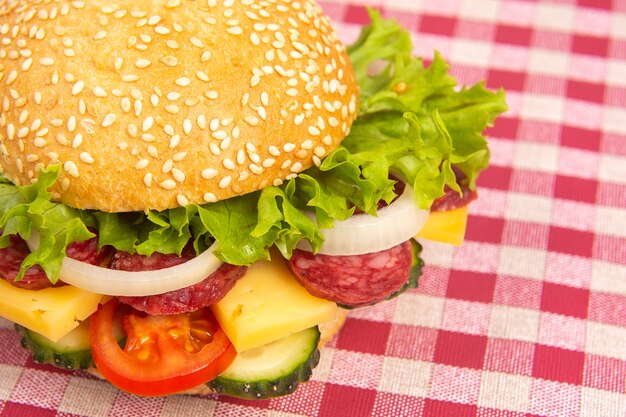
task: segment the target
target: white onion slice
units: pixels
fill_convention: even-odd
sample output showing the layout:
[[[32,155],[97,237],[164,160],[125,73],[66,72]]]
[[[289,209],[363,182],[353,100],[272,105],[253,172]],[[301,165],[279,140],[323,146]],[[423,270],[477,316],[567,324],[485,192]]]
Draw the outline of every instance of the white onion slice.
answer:
[[[328,255],[339,256],[358,255],[386,250],[408,240],[416,235],[426,223],[429,215],[429,211],[417,208],[414,202],[412,189],[407,185],[401,195],[389,205],[378,210],[378,217],[362,214],[355,215],[346,220],[334,222],[334,227],[330,229],[320,229],[325,238],[323,245],[318,253]],[[312,251],[309,241],[301,240],[298,244],[298,249]],[[312,219],[314,215],[307,213]]]
[[[213,253],[218,243],[214,243],[210,248],[192,259],[179,265],[163,269],[148,271],[128,271],[114,270],[78,261],[68,257],[64,258],[60,275],[60,279],[66,283],[91,292],[114,296],[144,296],[160,294],[193,285],[203,280],[219,268],[222,263]],[[27,243],[31,249],[39,247],[39,235],[33,232]]]

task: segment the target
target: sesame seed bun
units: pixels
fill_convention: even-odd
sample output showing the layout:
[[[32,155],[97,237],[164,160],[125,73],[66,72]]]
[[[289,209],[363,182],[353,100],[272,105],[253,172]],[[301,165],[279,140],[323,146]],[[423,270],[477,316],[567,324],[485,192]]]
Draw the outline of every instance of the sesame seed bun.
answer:
[[[38,170],[53,163],[62,165],[61,177],[52,190],[55,199],[73,207],[116,212],[172,208],[182,205],[216,201],[281,183],[316,163],[339,144],[351,128],[357,105],[357,87],[346,52],[320,7],[312,0],[291,1],[283,0],[198,0],[72,1],[62,0],[54,2],[13,1],[0,4],[0,83],[3,97],[0,118],[0,166],[4,176],[17,184],[27,184],[35,180]]]

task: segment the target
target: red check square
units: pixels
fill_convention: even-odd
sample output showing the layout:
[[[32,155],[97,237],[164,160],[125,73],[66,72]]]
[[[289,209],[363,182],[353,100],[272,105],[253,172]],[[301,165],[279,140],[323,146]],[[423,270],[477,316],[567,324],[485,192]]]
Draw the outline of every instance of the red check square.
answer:
[[[573,80],[568,81],[567,95],[568,97],[580,100],[590,101],[598,103],[602,103],[604,99],[605,89],[603,84],[600,84],[589,82]]]
[[[501,243],[504,225],[504,219],[498,218],[493,218],[475,215],[472,215],[470,220],[467,223],[465,238],[473,241],[491,243]]]
[[[482,172],[477,182],[479,195],[480,195],[480,188],[483,187],[492,188],[507,191],[509,187],[511,176],[511,169],[508,167],[503,167],[495,165],[490,165],[487,169]]]
[[[599,37],[588,35],[574,35],[572,42],[572,51],[576,53],[586,54],[591,55],[595,55],[603,57],[607,56],[608,50],[609,42],[607,38]]]
[[[591,257],[593,252],[594,236],[591,232],[580,231],[559,227],[550,227],[550,231],[548,243],[548,249],[552,251],[585,257]]]
[[[376,391],[369,389],[365,389],[330,383],[326,383],[322,404],[319,411],[318,417],[353,416],[368,416],[372,414],[372,410],[376,399]],[[350,401],[346,401],[349,397]]]
[[[447,36],[453,36],[456,24],[456,19],[450,17],[429,15],[425,14],[426,15],[422,15],[421,20],[419,27],[420,31],[425,33],[429,33]]]
[[[501,43],[505,43],[526,46],[530,45],[530,43],[532,32],[531,28],[517,26],[503,25],[498,25],[496,30],[495,41]]]
[[[481,369],[483,365],[487,343],[487,337],[447,331],[441,330],[437,339],[435,350],[434,362],[442,364],[478,369]]]
[[[20,416],[39,417],[53,417],[57,415],[56,410],[47,409],[25,404],[7,401],[4,405],[4,407],[0,413],[0,417],[16,417]]]
[[[493,89],[503,88],[507,90],[523,91],[526,77],[524,73],[502,70],[489,70],[487,77],[487,87]]]
[[[357,24],[361,25],[365,25],[370,23],[370,19],[367,10],[364,6],[351,5],[346,8],[344,18],[345,22]]]
[[[447,297],[455,298],[464,300],[489,303],[493,300],[496,278],[495,274],[490,274],[475,272],[451,270],[447,291]]]
[[[541,310],[554,313],[580,318],[586,318],[588,313],[588,309],[590,293],[589,289],[577,288],[548,282],[544,282],[541,303]]]
[[[581,384],[583,379],[585,356],[584,352],[568,350],[544,345],[538,344],[535,349],[532,377],[577,385]]]
[[[499,117],[495,122],[493,126],[489,128],[485,131],[486,136],[490,137],[507,138],[513,139],[517,138],[517,134],[520,124],[520,120],[517,118]]]
[[[610,10],[612,9],[612,0],[577,0],[578,5],[585,7]]]
[[[602,135],[600,131],[578,127],[562,126],[561,145],[571,147],[593,151],[599,151],[602,140]]]
[[[338,348],[358,352],[382,355],[385,353],[386,346],[389,335],[391,325],[389,323],[358,319],[349,318],[342,327],[342,331],[338,335],[336,347]]]

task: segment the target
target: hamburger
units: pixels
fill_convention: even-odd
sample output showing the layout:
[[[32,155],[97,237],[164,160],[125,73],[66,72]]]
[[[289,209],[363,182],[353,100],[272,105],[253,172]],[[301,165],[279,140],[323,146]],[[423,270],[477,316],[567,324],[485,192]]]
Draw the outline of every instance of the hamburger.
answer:
[[[503,92],[491,93],[482,84],[459,89],[438,53],[429,65],[411,55],[410,36],[398,24],[371,11],[372,22],[351,47],[343,46],[327,17],[314,1],[206,0],[32,2],[15,0],[0,4],[2,112],[0,116],[0,315],[12,321],[35,360],[70,369],[92,369],[125,391],[141,395],[166,395],[189,390],[217,392],[245,398],[264,398],[287,394],[309,378],[319,358],[319,347],[338,330],[347,310],[381,302],[415,286],[421,271],[420,246],[414,238],[440,212],[459,210],[476,196],[475,181],[488,162],[489,150],[482,132],[506,107]]]

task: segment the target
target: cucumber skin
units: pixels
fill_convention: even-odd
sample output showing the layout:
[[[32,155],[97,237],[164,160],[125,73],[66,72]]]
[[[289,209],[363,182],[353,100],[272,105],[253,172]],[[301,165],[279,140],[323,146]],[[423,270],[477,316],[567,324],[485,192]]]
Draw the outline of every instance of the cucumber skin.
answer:
[[[279,397],[293,393],[298,388],[300,384],[308,381],[312,376],[313,369],[319,364],[320,356],[320,351],[317,347],[319,336],[319,331],[315,343],[315,348],[306,361],[297,366],[288,376],[284,376],[271,380],[262,380],[250,382],[228,379],[220,376],[206,383],[206,384],[213,392],[239,398],[255,400]]]
[[[32,336],[31,331],[24,327],[17,324],[14,327],[21,337],[20,341],[22,346],[30,351],[34,361],[41,364],[49,364],[62,369],[70,370],[94,368],[95,366],[90,347],[84,350],[80,350],[60,353],[55,351],[50,347],[36,341],[36,336]]]

